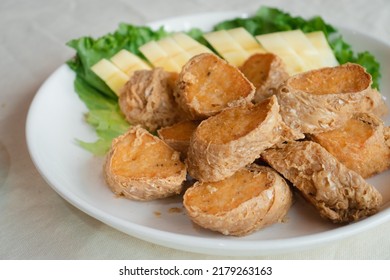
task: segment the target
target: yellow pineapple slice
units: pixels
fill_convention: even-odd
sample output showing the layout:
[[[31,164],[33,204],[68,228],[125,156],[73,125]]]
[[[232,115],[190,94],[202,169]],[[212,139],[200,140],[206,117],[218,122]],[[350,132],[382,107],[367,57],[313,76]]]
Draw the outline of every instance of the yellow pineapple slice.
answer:
[[[323,67],[330,67],[339,65],[339,64],[332,50],[329,45],[327,40],[323,32],[321,31],[316,31],[314,32],[306,33],[305,35],[310,41],[320,54],[323,59]]]
[[[227,31],[232,38],[247,52],[248,57],[256,53],[265,53],[266,51],[259,43],[246,29],[242,27],[238,27],[238,28],[231,29],[227,30]]]
[[[158,43],[159,42],[153,41],[151,41],[141,46],[139,49],[142,53],[154,67],[161,67],[165,69],[163,70],[174,72],[180,72],[181,68],[182,67],[175,62],[176,61],[171,60],[169,56],[166,51],[164,51]]]
[[[210,49],[203,45],[198,42],[188,35],[184,33],[178,32],[180,33],[175,33],[171,35],[171,37],[181,48],[185,50],[185,51],[190,57],[191,58],[196,55],[203,53],[213,53]]]
[[[191,57],[174,39],[170,37],[166,37],[156,42],[164,51],[167,55],[166,59],[172,60],[173,61],[181,68]]]
[[[277,33],[273,33],[260,35],[256,36],[256,38],[265,49],[269,52],[271,52],[277,55],[283,60],[286,65],[286,69],[290,75],[292,75],[308,70],[304,60],[297,54],[291,46],[289,46],[285,39],[281,35],[278,31]]]
[[[129,77],[137,70],[150,70],[151,68],[152,67],[140,58],[132,53],[124,49],[123,49],[110,58],[110,61],[118,67],[122,72],[126,73]]]
[[[127,81],[128,81],[129,77],[116,66],[113,63],[106,59],[102,59],[91,67],[91,70],[109,86],[111,90],[112,90],[119,96],[121,92],[121,90]]]
[[[320,54],[318,50],[315,48],[311,42],[305,35],[302,31],[298,29],[299,30],[295,30],[280,32],[279,33],[286,42],[287,45],[292,48],[299,57],[304,61],[305,65],[305,71],[320,68],[326,66],[323,58]]]
[[[235,66],[239,66],[247,59],[249,55],[237,41],[225,30],[219,30],[221,31],[216,31],[205,34],[204,33],[204,37],[221,56],[227,61],[231,64]]]

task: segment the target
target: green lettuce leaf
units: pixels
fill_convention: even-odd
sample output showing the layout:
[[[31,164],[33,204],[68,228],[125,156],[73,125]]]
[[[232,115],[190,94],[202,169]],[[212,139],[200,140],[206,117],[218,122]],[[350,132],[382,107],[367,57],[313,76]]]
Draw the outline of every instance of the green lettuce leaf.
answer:
[[[224,21],[214,26],[214,30],[230,29],[238,27],[243,27],[253,35],[257,35],[281,31],[285,31],[297,29],[301,29],[303,32],[322,31],[327,35],[336,32],[336,29],[332,26],[324,22],[322,18],[317,16],[305,21],[302,17],[294,17],[287,13],[275,8],[261,7],[253,16],[246,18],[238,18]]]
[[[82,147],[96,155],[105,155],[109,148],[110,148],[112,139],[124,133],[129,129],[130,125],[125,119],[116,100],[109,98],[103,95],[79,76],[76,76],[74,84],[75,90],[79,97],[86,105],[89,110],[85,115],[85,119],[87,123],[94,127],[98,137],[97,141],[90,143],[77,139],[77,143]]]
[[[154,30],[148,27],[130,25],[122,23],[115,32],[108,34],[96,39],[87,36],[70,41],[66,44],[76,50],[76,55],[71,59],[67,61],[68,66],[76,73],[76,78],[74,84],[75,91],[90,111],[85,114],[85,121],[95,128],[98,138],[96,142],[88,143],[81,140],[76,140],[79,145],[96,155],[104,155],[110,147],[112,139],[124,133],[130,126],[121,112],[117,100],[117,95],[95,74],[90,69],[93,65],[103,58],[109,58],[122,49],[126,49],[135,54],[143,58],[138,48],[142,45],[151,40],[158,40],[170,34],[162,28]]]
[[[362,52],[358,53],[354,53],[351,46],[343,40],[342,36],[341,35],[329,40],[330,45],[334,52],[336,57],[340,64],[345,64],[343,63],[351,62],[359,64],[366,68],[367,72],[371,74],[373,83],[371,87],[379,89],[379,85],[381,77],[380,64],[377,60],[372,54],[367,51]]]

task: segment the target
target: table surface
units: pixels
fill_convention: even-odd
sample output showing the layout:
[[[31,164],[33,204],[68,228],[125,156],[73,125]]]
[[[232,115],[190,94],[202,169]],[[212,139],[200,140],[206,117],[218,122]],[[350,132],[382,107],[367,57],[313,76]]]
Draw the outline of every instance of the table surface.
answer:
[[[90,1],[63,0],[59,1],[37,0],[1,0],[0,5],[0,198],[0,259],[230,259],[236,257],[229,257],[198,254],[172,249],[146,242],[125,234],[102,223],[74,207],[59,196],[45,181],[38,172],[29,156],[25,136],[25,128],[27,113],[31,102],[40,86],[50,74],[74,54],[73,50],[65,46],[66,41],[87,35],[96,37],[115,30],[119,22],[142,24],[171,17],[214,11],[255,11],[262,5],[279,7],[295,15],[306,17],[319,15],[332,24],[358,30],[390,44],[390,1],[386,0],[339,0],[335,1],[227,0],[222,1],[210,0],[181,1],[177,0],[153,1],[107,0]],[[390,259],[390,221],[346,239],[313,249],[283,254],[245,258],[258,259]]]

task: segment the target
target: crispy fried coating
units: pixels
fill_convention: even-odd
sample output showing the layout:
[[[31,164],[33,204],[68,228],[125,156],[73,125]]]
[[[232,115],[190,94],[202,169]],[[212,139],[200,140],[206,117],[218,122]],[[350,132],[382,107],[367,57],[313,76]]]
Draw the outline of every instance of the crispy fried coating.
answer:
[[[383,99],[377,90],[371,88],[372,78],[363,67],[357,64],[348,63],[334,67],[328,67],[310,71],[295,75],[287,79],[281,86],[276,94],[281,107],[281,114],[287,125],[304,133],[319,133],[341,127],[356,113],[363,112],[371,112],[381,115],[385,110],[386,106]]]
[[[174,124],[181,119],[181,115],[174,98],[173,93],[177,77],[177,73],[166,72],[161,68],[155,68],[151,70],[144,70],[136,71],[130,79],[125,85],[119,98],[119,105],[127,120],[130,124],[137,125],[141,125],[150,131],[154,131],[158,128]]]
[[[292,130],[284,124],[279,113],[279,107],[276,97],[273,96],[256,105],[250,104],[225,109],[219,114],[202,121],[192,136],[186,162],[189,174],[198,180],[203,181],[218,181],[230,176],[246,165],[252,163],[255,159],[259,157],[262,151],[284,141],[299,139],[305,136]]]
[[[203,119],[216,114],[227,107],[250,103],[253,98],[255,91],[254,87],[236,67],[229,64],[227,62],[215,55],[210,53],[205,53],[192,57],[184,66],[179,76],[177,86],[175,92],[175,96],[179,105],[187,115],[189,119]]]
[[[331,154],[327,150],[317,143],[310,141],[298,141],[280,145],[278,147],[269,149],[262,153],[262,157],[272,167],[280,173],[296,187],[307,201],[313,205],[319,212],[321,216],[335,223],[341,223],[352,222],[377,213],[382,201],[382,196],[374,187],[369,184],[357,173],[349,169],[342,164]]]
[[[257,103],[267,98],[276,93],[278,88],[289,76],[289,75],[282,60],[276,55],[271,53],[258,53],[249,57],[240,68],[239,68],[248,80],[253,83],[256,89],[255,97],[254,98],[254,102]]]
[[[326,149],[348,168],[360,174],[363,178],[367,178],[390,168],[390,143],[386,143],[386,136],[384,124],[382,120],[372,114],[361,113],[354,115],[351,119],[347,121],[345,125],[337,129],[330,131],[312,135],[309,137],[314,141],[318,143]]]
[[[292,192],[284,179],[271,168],[253,164],[238,171],[230,177],[217,182],[197,182],[185,192],[183,202],[188,215],[194,222],[202,227],[228,235],[240,236],[248,234],[269,225],[282,221],[290,208],[292,203]]]
[[[113,140],[111,149],[108,154],[104,166],[104,176],[107,183],[110,188],[115,194],[120,195],[133,200],[150,200],[162,198],[181,193],[182,184],[186,178],[186,168],[179,158],[179,152],[175,151],[159,138],[151,134],[146,130],[139,126],[134,126],[126,133]]]
[[[175,150],[180,152],[183,157],[186,157],[190,142],[190,138],[200,123],[197,121],[186,120],[177,123],[170,126],[161,128],[157,131],[160,138],[166,142],[170,146]]]

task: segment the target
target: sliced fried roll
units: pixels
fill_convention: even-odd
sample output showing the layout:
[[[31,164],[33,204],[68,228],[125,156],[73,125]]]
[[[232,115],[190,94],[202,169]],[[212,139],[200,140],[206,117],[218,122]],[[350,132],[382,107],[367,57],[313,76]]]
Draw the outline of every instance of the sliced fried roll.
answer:
[[[204,119],[218,113],[223,109],[227,107],[251,102],[255,91],[254,87],[236,67],[229,64],[225,61],[214,54],[204,53],[194,57],[187,62],[180,73],[175,93],[176,98],[178,103],[190,119]]]
[[[303,133],[319,133],[337,128],[343,126],[356,112],[372,112],[380,115],[384,112],[386,106],[381,96],[377,90],[371,88],[372,80],[371,76],[367,73],[363,67],[357,64],[348,63],[340,66],[323,68],[302,73],[291,77],[286,80],[278,90],[277,95],[281,108],[281,114],[286,124],[295,129],[299,130]]]
[[[257,103],[267,98],[276,93],[278,88],[289,76],[289,75],[282,60],[276,55],[271,53],[258,53],[249,57],[240,68],[243,74],[247,77],[250,82],[252,82],[256,89],[254,100]]]
[[[246,235],[274,223],[281,222],[286,215],[292,204],[292,193],[288,185],[282,177],[269,167],[263,167],[253,164],[238,171],[232,176],[217,182],[197,182],[184,193],[184,205],[188,215],[192,221],[204,228],[220,232],[225,235],[230,235],[239,236]]]
[[[123,88],[118,101],[121,110],[124,114],[128,122],[133,125],[141,125],[150,131],[154,131],[158,128],[174,124],[181,119],[180,111],[177,110],[177,105],[174,98],[173,93],[177,77],[177,73],[170,73],[165,71],[161,68],[155,68],[152,70],[144,70],[136,71]]]
[[[276,148],[269,149],[262,153],[262,158],[294,185],[306,199],[309,202],[318,210],[321,216],[336,223],[352,222],[374,214],[378,211],[381,204],[382,198],[381,194],[372,186],[365,181],[359,174],[349,169],[342,164],[324,148],[317,143],[310,141],[302,141],[300,142],[292,142],[280,145]]]
[[[385,143],[388,137],[385,132],[384,124],[382,120],[371,114],[361,113],[355,115],[342,127],[334,130],[317,134],[311,135],[310,138],[321,145],[333,155],[348,168],[358,173],[364,178],[368,178],[389,168],[390,166],[390,143]]]
[[[104,174],[107,184],[114,193],[130,199],[139,200],[150,200],[162,198],[174,195],[181,192],[183,182],[186,178],[186,168],[179,158],[179,152],[175,151],[159,138],[154,136],[144,129],[139,126],[135,126],[123,135],[113,140],[112,146],[107,156],[104,168]]]
[[[168,127],[164,127],[158,130],[159,137],[175,150],[180,152],[182,156],[186,156],[190,142],[190,139],[193,133],[196,129],[200,122],[196,121],[186,120],[187,121],[182,121],[173,125]]]
[[[279,107],[276,97],[273,96],[256,105],[249,104],[225,109],[219,114],[202,121],[192,136],[186,162],[189,174],[194,178],[201,181],[218,181],[230,176],[238,170],[246,165],[251,163],[267,148],[287,140],[302,138],[303,135],[295,132],[284,124],[279,113]]]

